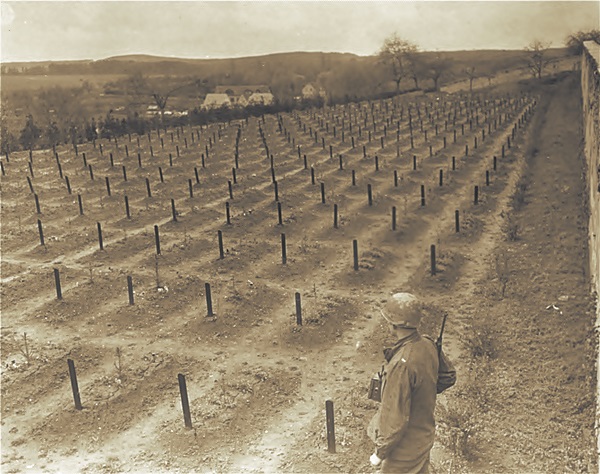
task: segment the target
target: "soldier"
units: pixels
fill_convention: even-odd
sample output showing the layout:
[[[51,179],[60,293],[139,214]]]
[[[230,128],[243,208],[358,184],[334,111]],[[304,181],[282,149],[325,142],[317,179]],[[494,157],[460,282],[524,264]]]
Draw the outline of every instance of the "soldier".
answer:
[[[429,473],[430,451],[434,443],[435,425],[434,412],[437,394],[454,384],[456,379],[456,373],[452,365],[441,350],[441,335],[438,348],[432,339],[421,336],[417,329],[422,316],[422,307],[417,297],[409,293],[395,293],[380,312],[390,326],[390,330],[397,339],[395,346],[384,350],[386,362],[381,375],[380,405],[368,428],[368,434],[377,447],[370,459],[372,465],[381,467],[382,473]]]

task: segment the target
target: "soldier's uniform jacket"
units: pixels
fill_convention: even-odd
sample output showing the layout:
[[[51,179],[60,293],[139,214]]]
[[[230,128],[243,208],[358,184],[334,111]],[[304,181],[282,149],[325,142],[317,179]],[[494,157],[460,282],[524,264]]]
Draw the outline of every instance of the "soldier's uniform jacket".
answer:
[[[447,360],[443,353],[439,354],[433,341],[422,336],[415,330],[412,334],[398,341],[392,348],[385,351],[387,361],[383,369],[381,396],[381,404],[368,429],[368,434],[376,445],[376,454],[385,461],[382,467],[384,472],[400,472],[405,473],[426,471],[429,461],[429,453],[434,443],[435,426],[434,411],[436,400],[439,360]],[[451,376],[455,377],[454,369],[450,366]]]

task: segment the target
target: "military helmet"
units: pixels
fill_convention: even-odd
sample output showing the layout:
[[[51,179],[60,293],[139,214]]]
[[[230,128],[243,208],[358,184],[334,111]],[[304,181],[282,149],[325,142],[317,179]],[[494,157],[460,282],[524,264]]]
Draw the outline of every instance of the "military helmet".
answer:
[[[385,320],[394,326],[405,328],[417,328],[422,317],[421,306],[417,297],[410,293],[401,292],[393,294],[391,298],[387,301],[381,311],[381,313]]]

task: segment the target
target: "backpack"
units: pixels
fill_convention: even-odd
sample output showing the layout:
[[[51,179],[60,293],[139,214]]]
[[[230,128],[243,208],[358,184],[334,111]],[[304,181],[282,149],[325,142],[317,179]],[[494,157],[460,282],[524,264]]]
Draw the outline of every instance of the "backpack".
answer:
[[[438,378],[436,388],[438,395],[454,385],[456,382],[456,371],[452,363],[443,351],[441,345],[437,344],[432,337],[425,335],[424,338],[432,342],[436,347],[438,354],[438,359],[439,363],[438,370]]]

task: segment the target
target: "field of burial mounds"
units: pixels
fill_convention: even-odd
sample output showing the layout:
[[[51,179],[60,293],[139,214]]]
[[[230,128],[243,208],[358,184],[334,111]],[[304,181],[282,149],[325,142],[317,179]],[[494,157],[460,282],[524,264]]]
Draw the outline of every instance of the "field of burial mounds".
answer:
[[[423,294],[431,309],[423,326],[435,335],[441,319],[439,296],[459,279],[465,249],[480,247],[484,225],[498,199],[506,197],[517,176],[519,145],[537,101],[528,95],[478,96],[429,95],[308,110],[200,127],[155,130],[144,136],[127,136],[49,150],[16,152],[2,158],[2,463],[4,472],[139,472],[339,470],[347,473],[366,468],[370,447],[363,432],[376,406],[365,397],[370,376],[381,365],[381,348],[386,335],[375,307],[393,291],[410,290]],[[327,451],[325,400],[334,401],[336,454]],[[180,386],[185,381],[190,419],[184,420]],[[79,400],[73,398],[68,359],[76,372]]]

